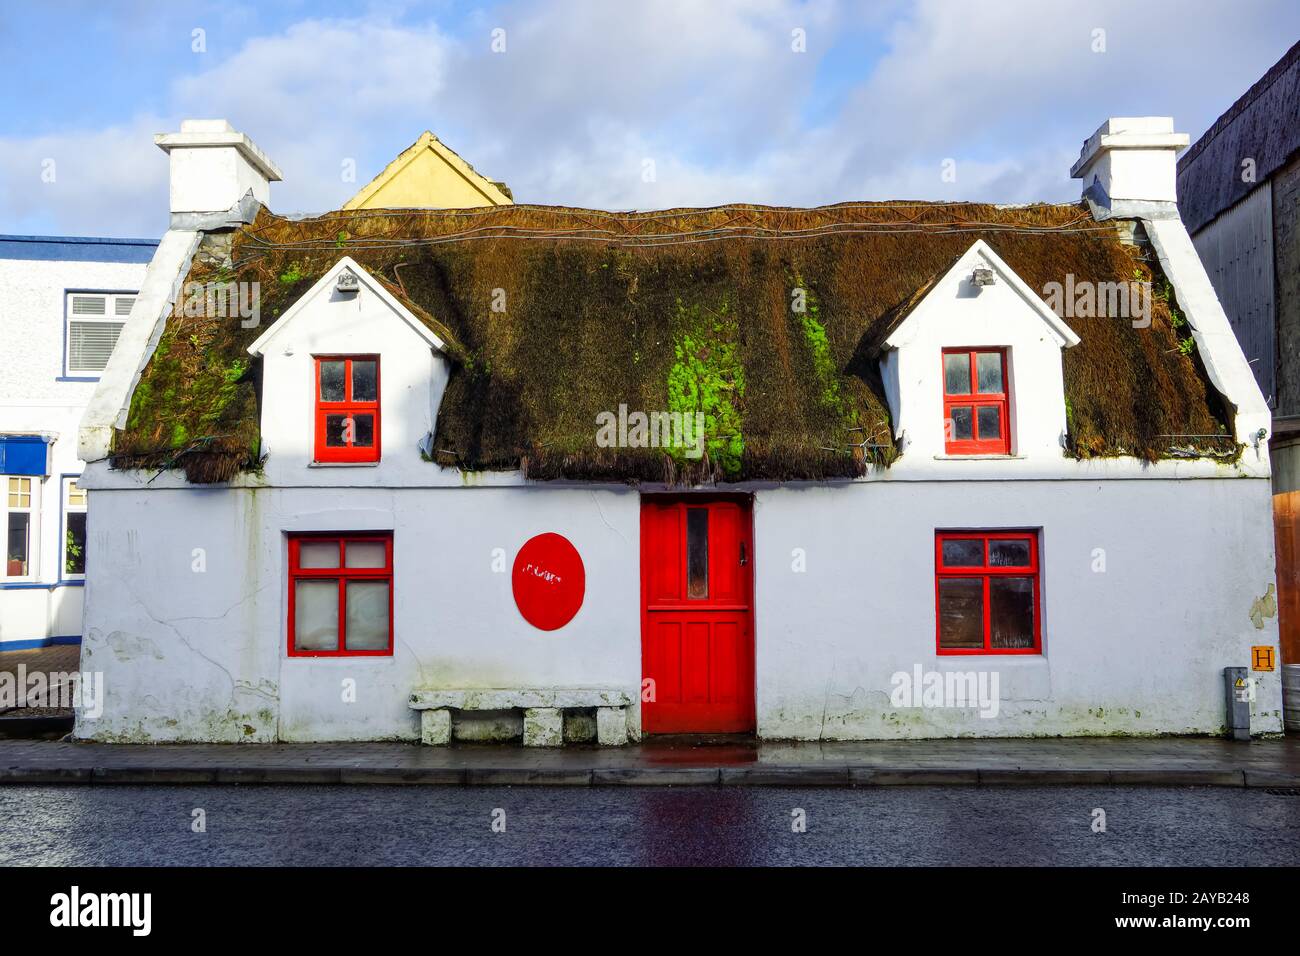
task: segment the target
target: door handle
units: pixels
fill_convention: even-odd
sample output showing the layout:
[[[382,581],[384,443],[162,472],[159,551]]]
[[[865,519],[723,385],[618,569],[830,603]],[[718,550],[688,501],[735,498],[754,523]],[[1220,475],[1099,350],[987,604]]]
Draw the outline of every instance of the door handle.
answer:
[[[742,540],[739,545],[739,562],[741,566],[745,566],[747,562],[745,543]]]

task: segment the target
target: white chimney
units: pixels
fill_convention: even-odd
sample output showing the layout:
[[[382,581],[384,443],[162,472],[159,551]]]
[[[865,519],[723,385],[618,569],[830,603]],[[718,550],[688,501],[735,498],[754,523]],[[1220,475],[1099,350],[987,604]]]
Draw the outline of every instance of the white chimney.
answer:
[[[170,157],[170,209],[173,214],[198,214],[224,212],[231,209],[251,190],[254,199],[265,205],[269,203],[269,182],[282,180],[281,171],[247,136],[233,129],[227,121],[189,119],[182,122],[180,132],[155,135],[155,143]]]
[[[1079,159],[1071,168],[1071,177],[1082,179],[1084,196],[1101,205],[1114,209],[1115,203],[1176,203],[1176,154],[1189,144],[1188,135],[1174,132],[1173,118],[1167,117],[1122,117],[1108,119],[1083,145]]]

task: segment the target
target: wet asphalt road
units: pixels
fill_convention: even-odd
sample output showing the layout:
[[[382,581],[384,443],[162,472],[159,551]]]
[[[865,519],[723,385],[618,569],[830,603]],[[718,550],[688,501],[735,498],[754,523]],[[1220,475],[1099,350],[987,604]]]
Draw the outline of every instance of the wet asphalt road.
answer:
[[[1300,863],[1300,797],[1229,788],[972,788],[896,787],[870,789],[664,788],[218,787],[6,787],[0,787],[0,865],[460,865],[595,864],[618,865],[932,865],[1272,865]],[[1106,833],[1092,832],[1094,807],[1106,812]],[[807,832],[792,832],[793,809],[805,811]],[[204,810],[206,833],[192,832],[195,809]],[[505,832],[491,830],[496,810],[504,810]]]

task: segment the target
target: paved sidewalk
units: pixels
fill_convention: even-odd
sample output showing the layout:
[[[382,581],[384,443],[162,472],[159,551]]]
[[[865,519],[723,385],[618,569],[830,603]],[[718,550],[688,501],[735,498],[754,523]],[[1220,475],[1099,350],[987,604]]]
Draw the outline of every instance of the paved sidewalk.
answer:
[[[237,783],[515,785],[777,785],[796,786],[965,785],[1202,785],[1244,787],[1300,787],[1300,738],[1236,742],[1213,738],[944,739],[940,740],[807,743],[732,743],[701,745],[692,741],[658,741],[619,748],[580,746],[550,749],[503,745],[457,745],[443,749],[403,743],[269,744],[101,744],[0,740],[0,784],[233,784]]]
[[[63,674],[79,671],[80,645],[53,645],[46,647],[15,651],[0,651],[0,671],[18,675],[20,665],[24,666],[26,675],[40,673],[44,675]],[[28,696],[26,686],[20,686],[18,690],[23,699],[15,708],[0,708],[0,714],[24,710],[38,709],[43,713],[57,712],[71,716],[72,710],[50,706],[56,704],[63,681],[46,687],[45,692]]]

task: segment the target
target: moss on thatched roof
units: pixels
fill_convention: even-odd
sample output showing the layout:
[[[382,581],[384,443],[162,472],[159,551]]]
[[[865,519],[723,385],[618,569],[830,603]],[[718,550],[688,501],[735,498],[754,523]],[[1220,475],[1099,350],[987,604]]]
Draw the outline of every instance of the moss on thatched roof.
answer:
[[[996,206],[964,203],[854,203],[811,209],[736,206],[629,214],[524,205],[468,210],[362,210],[291,221],[263,211],[254,223],[229,235],[207,237],[188,282],[260,282],[263,326],[245,330],[237,319],[172,314],[134,394],[126,428],[115,436],[116,467],[184,467],[191,481],[218,481],[257,466],[259,371],[245,347],[346,253],[447,333],[454,363],[432,445],[435,461],[469,470],[522,467],[531,478],[676,481],[822,479],[860,475],[869,461],[887,465],[897,456],[878,366],[877,346],[885,330],[931,280],[981,237],[1034,289],[1051,282],[1152,280],[1166,289],[1153,258],[1077,205]],[[1228,418],[1207,380],[1174,302],[1157,296],[1150,329],[1097,319],[1069,320],[1083,341],[1063,354],[1071,455],[1133,455],[1150,460],[1177,454],[1172,436],[1228,434]],[[704,411],[708,454],[697,461],[655,449],[600,449],[595,440],[597,415],[620,407],[646,411]],[[794,289],[803,289],[804,311],[791,308]]]

